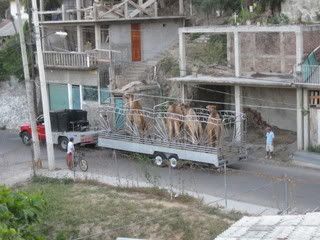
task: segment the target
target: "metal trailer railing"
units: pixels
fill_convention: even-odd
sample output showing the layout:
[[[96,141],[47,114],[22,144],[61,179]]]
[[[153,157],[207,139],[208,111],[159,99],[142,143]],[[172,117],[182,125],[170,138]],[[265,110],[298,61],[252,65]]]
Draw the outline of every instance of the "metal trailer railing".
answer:
[[[154,156],[155,163],[158,165],[163,165],[167,159],[172,167],[176,167],[180,160],[187,160],[201,163],[212,164],[217,167],[222,166],[226,160],[229,164],[233,162],[247,157],[246,144],[246,116],[242,113],[237,116],[234,111],[225,110],[219,111],[221,133],[213,143],[209,145],[208,135],[206,128],[208,124],[209,113],[207,109],[199,108],[193,108],[196,114],[191,116],[182,115],[166,112],[170,102],[164,102],[151,108],[135,109],[130,109],[125,106],[119,107],[111,104],[104,107],[100,114],[103,125],[105,129],[104,134],[99,135],[98,146],[114,149],[146,154]],[[171,137],[169,133],[168,124],[169,120],[176,121],[180,129],[179,133]],[[192,134],[188,128],[188,124],[200,127],[201,134]],[[138,126],[139,121],[145,121],[144,129]],[[138,122],[131,121],[135,117]]]

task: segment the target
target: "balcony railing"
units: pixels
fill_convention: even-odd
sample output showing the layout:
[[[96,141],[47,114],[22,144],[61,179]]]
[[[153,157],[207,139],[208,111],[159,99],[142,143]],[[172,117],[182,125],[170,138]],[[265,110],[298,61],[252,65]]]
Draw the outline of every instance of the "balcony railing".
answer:
[[[302,84],[315,85],[320,85],[320,65],[307,65],[304,64],[297,67],[296,68],[296,83]]]
[[[77,52],[63,52],[47,51],[43,52],[44,62],[45,67],[52,68],[78,69],[87,69],[96,68],[99,64],[106,63],[110,62],[110,52],[106,52],[100,53],[102,52],[92,51],[83,53]]]

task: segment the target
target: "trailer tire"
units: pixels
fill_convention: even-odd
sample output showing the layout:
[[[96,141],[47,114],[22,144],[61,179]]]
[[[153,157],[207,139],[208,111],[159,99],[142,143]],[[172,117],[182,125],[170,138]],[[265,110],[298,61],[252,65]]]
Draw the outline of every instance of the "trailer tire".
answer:
[[[27,132],[22,132],[21,134],[21,138],[24,145],[30,145],[31,143],[31,135]]]
[[[164,165],[166,158],[164,154],[162,153],[160,153],[156,152],[155,154],[154,152],[153,159],[155,165],[160,167],[164,166]]]
[[[168,160],[169,160],[169,166],[172,168],[177,168],[179,163],[178,156],[176,155],[171,155]]]
[[[58,140],[58,144],[60,149],[64,151],[68,150],[67,149],[68,144],[69,140],[67,137],[59,137]]]

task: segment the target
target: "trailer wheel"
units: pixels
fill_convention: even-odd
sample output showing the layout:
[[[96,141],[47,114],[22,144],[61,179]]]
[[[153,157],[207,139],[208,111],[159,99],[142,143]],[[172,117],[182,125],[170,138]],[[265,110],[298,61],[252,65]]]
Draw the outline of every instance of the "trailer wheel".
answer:
[[[67,149],[68,144],[69,140],[67,137],[59,137],[58,144],[59,144],[59,148],[64,151],[68,150]]]
[[[154,164],[160,167],[161,167],[163,166],[165,161],[165,157],[164,154],[160,153],[155,153],[154,156]]]
[[[171,168],[176,168],[178,165],[178,157],[175,155],[171,155],[169,158],[169,164]]]
[[[21,137],[23,144],[28,145],[32,144],[31,143],[31,137],[29,133],[27,132],[22,132],[21,135]]]

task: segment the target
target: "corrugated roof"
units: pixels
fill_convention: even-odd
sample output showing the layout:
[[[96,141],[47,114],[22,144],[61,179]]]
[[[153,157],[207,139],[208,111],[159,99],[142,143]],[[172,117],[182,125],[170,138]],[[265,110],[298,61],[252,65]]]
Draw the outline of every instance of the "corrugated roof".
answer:
[[[0,37],[5,37],[15,35],[15,30],[12,22],[11,21],[6,19],[6,20],[1,21],[0,24]]]
[[[235,223],[228,229],[217,237],[215,240],[262,240],[266,239],[271,240],[313,240],[320,239],[320,213],[308,213],[305,215],[262,216],[256,217],[244,217]]]

